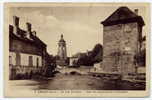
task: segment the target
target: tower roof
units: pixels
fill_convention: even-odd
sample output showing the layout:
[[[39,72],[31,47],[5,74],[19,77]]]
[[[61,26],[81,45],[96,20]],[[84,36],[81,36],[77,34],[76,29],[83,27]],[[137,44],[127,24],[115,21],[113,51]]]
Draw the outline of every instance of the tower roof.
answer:
[[[65,40],[63,38],[63,34],[61,34],[61,40],[60,38],[59,42],[65,42]]]
[[[103,24],[105,26],[113,25],[117,24],[126,23],[133,22],[137,22],[141,25],[143,26],[144,24],[144,22],[141,16],[138,15],[132,11],[127,7],[121,7],[119,8],[106,19],[102,22],[100,23]]]

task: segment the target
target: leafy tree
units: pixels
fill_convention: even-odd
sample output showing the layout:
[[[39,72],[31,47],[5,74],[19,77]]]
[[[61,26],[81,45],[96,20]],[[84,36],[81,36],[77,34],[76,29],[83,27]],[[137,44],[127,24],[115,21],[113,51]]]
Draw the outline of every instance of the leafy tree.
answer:
[[[91,57],[92,59],[93,64],[94,63],[102,61],[103,57],[103,48],[101,44],[96,44],[92,51]]]
[[[142,51],[136,54],[134,58],[136,63],[141,66],[145,66],[146,62],[146,49],[143,49]]]
[[[85,53],[79,57],[77,64],[78,62],[78,65],[92,66],[94,63],[102,61],[103,51],[102,45],[100,44],[96,44],[92,51],[89,51],[89,54]]]

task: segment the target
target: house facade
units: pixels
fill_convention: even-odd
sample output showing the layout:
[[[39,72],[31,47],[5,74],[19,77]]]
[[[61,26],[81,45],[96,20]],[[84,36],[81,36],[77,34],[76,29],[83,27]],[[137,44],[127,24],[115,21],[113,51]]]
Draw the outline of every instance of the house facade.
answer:
[[[135,59],[134,59],[136,54],[141,50],[142,29],[143,25],[144,27],[144,22],[141,16],[138,15],[138,9],[134,9],[136,10],[134,12],[129,9],[130,8],[124,7],[120,7],[111,15],[105,20],[102,22],[100,23],[103,24],[103,66],[102,66],[104,71],[107,72],[115,72],[123,74],[135,73],[136,71],[136,67],[137,67]]]
[[[12,79],[16,79],[17,77],[22,78],[26,78],[33,75],[34,74],[43,72],[44,68],[45,70],[46,62],[47,62],[46,59],[47,59],[46,56],[47,52],[46,51],[46,47],[47,47],[45,43],[40,40],[36,35],[36,32],[34,31],[32,31],[32,26],[30,23],[26,23],[26,30],[21,29],[19,26],[19,17],[15,16],[13,16],[13,25],[9,25],[9,70],[10,70],[9,74],[9,78]]]
[[[72,67],[79,66],[77,65],[78,59],[78,57],[70,57],[69,60],[69,66]]]

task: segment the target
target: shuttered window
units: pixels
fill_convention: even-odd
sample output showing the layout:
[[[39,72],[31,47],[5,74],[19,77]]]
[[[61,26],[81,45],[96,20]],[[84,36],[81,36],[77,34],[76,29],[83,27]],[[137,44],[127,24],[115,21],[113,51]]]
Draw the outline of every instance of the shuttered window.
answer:
[[[39,65],[39,58],[37,58],[36,60],[37,68]]]
[[[33,57],[31,56],[29,56],[29,65],[30,67],[33,66]]]
[[[17,52],[16,55],[16,65],[20,66],[21,64],[21,57],[19,52]]]

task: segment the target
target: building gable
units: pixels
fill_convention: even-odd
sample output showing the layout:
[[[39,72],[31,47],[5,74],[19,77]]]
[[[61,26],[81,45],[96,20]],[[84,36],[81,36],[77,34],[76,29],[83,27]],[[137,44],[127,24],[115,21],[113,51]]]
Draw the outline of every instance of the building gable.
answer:
[[[130,10],[129,8],[125,7],[121,7],[119,8],[106,19],[102,22],[100,23],[103,24],[105,26],[113,25],[118,24],[126,23],[133,22],[138,22],[142,27],[144,24],[144,22],[141,16],[139,16],[135,13]]]

